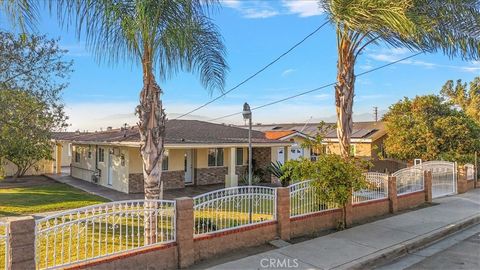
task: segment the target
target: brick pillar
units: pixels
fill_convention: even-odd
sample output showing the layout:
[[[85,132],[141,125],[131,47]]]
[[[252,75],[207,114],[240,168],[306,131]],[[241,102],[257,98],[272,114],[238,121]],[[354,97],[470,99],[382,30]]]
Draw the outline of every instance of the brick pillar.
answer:
[[[432,175],[431,171],[424,171],[424,182],[425,200],[427,202],[432,202]]]
[[[10,234],[9,241],[9,267],[6,269],[14,270],[35,269],[35,221],[33,217],[29,216],[23,217],[12,217],[8,218]]]
[[[396,213],[398,209],[398,201],[397,192],[396,177],[394,176],[389,176],[388,179],[388,191],[389,205],[389,209],[390,213]]]
[[[457,173],[457,193],[459,194],[464,193],[468,191],[466,170],[465,167],[461,166],[458,166]]]
[[[193,230],[194,226],[193,203],[192,198],[186,197],[176,198],[176,240],[178,252],[178,268],[185,268],[190,266],[194,264],[194,247],[193,236],[194,232]]]
[[[290,195],[288,187],[277,187],[277,218],[278,226],[277,224],[278,232],[278,236],[283,240],[290,240]]]

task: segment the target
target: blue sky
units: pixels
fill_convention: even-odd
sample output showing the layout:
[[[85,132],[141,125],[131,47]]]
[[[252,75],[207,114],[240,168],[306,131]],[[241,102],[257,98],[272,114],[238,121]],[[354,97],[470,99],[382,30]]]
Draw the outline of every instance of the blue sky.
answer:
[[[252,74],[306,36],[326,19],[313,0],[283,1],[247,1],[225,0],[222,7],[211,16],[221,31],[228,51],[227,60],[230,67],[226,88],[228,89]],[[53,38],[60,38],[62,47],[70,51],[65,58],[74,60],[74,72],[71,77],[70,84],[64,95],[67,112],[70,116],[70,130],[94,130],[110,126],[119,127],[122,123],[135,124],[136,119],[133,113],[142,84],[141,69],[135,64],[120,64],[113,66],[97,63],[81,41],[77,40],[72,30],[68,31],[60,28],[55,18],[50,18],[47,12],[42,12],[38,32]],[[335,33],[331,25],[327,25],[303,44],[263,73],[227,96],[194,113],[193,118],[207,120],[241,110],[242,104],[247,100],[254,107],[335,81],[336,67]],[[449,58],[440,53],[422,55],[357,79],[354,112],[354,120],[373,120],[372,106],[378,106],[380,111],[386,111],[389,105],[404,97],[438,92],[445,81],[450,79],[470,81],[476,76],[480,76],[480,62],[469,62]],[[319,119],[334,120],[335,111],[333,86],[325,89],[254,112],[254,122],[268,123],[291,122],[315,121]],[[173,118],[217,96],[219,92],[208,93],[200,84],[195,74],[179,73],[166,81],[158,82],[164,91],[164,106],[169,117]],[[406,48],[371,47],[361,55],[356,67],[357,73],[370,69],[412,54]],[[242,115],[221,120],[226,123],[242,123]]]

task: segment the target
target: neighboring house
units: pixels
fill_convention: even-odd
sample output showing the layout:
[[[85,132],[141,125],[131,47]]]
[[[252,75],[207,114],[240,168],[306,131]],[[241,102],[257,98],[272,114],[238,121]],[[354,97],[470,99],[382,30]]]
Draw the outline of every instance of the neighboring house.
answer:
[[[192,120],[168,120],[166,124],[165,153],[162,168],[162,180],[165,189],[183,188],[187,185],[204,185],[225,183],[225,186],[237,186],[240,177],[246,173],[248,160],[248,131],[237,127]],[[71,143],[73,153],[71,171],[73,177],[93,182],[126,193],[143,193],[143,164],[140,152],[140,137],[137,127],[124,129],[111,129],[102,132],[76,133],[58,137],[57,144]],[[252,131],[252,137],[254,170],[262,169],[265,182],[272,178],[266,169],[272,161],[276,161],[277,148],[283,146],[285,150],[290,146],[290,142],[268,139],[262,132]],[[63,151],[61,147],[57,147],[57,151]]]
[[[288,160],[292,159],[293,160],[303,157],[308,159],[311,158],[311,151],[309,147],[304,147],[303,143],[309,138],[309,136],[301,132],[293,130],[271,130],[269,131],[264,131],[266,138],[271,139],[291,142],[292,144],[287,150],[286,154],[284,147],[277,147],[277,160],[283,164],[286,156]]]
[[[331,123],[326,124],[332,128],[327,128],[326,134],[323,134],[322,149],[315,150],[301,147],[303,141],[308,138],[315,138],[318,132],[318,123],[291,123],[287,124],[258,124],[253,126],[253,130],[261,131],[272,138],[286,141],[287,140],[295,143],[290,150],[291,153],[295,152],[295,155],[290,158],[297,158],[301,156],[314,159],[317,154],[322,152],[340,154],[338,140],[335,128],[335,124]],[[387,135],[385,130],[384,123],[380,121],[376,122],[357,122],[353,123],[353,128],[351,138],[351,155],[358,157],[370,159],[378,159],[380,153],[384,151],[383,142]],[[245,126],[240,127],[245,128]]]

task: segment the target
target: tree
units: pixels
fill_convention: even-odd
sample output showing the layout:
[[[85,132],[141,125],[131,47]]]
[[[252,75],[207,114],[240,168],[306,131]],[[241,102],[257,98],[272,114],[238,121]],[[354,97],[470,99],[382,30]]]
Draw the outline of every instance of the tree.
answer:
[[[140,104],[136,109],[139,119],[138,125],[141,137],[141,154],[143,161],[145,199],[160,199],[161,167],[163,157],[165,132],[165,114],[161,99],[162,91],[156,81],[154,73],[158,72],[159,79],[166,79],[182,69],[199,73],[200,81],[208,90],[223,89],[227,66],[224,59],[225,48],[218,30],[207,16],[207,12],[211,4],[218,1],[192,0],[167,1],[149,0],[127,0],[123,1],[101,0],[56,0],[59,19],[66,25],[73,23],[79,37],[84,34],[87,45],[97,57],[99,61],[117,62],[132,61],[141,65],[143,73],[143,87],[140,93]]]
[[[363,174],[368,163],[357,159],[351,158],[346,159],[338,155],[332,154],[326,154],[318,157],[315,162],[305,159],[297,160],[290,160],[286,162],[283,168],[285,172],[282,178],[294,179],[300,181],[307,180],[311,180],[316,193],[321,201],[339,205],[342,209],[342,217],[339,228],[342,229],[347,225],[346,216],[346,208],[348,203],[352,201],[352,191],[366,188],[368,184]]]
[[[353,125],[352,115],[355,81],[355,64],[358,57],[368,45],[383,43],[395,47],[405,47],[411,50],[418,50],[426,52],[432,52],[441,51],[450,57],[459,56],[465,59],[480,59],[480,0],[333,0],[319,0],[320,7],[325,11],[331,23],[335,26],[337,39],[338,60],[337,65],[337,83],[335,87],[336,112],[337,116],[337,132],[342,156],[346,158],[349,154],[350,140]]]
[[[431,95],[426,96],[418,96],[413,99],[406,98],[391,106],[383,119],[386,123],[386,131],[388,136],[385,140],[385,150],[388,156],[403,160],[411,160],[415,158],[420,158],[424,160],[446,159],[447,160],[463,162],[473,162],[473,152],[480,150],[480,126],[464,113],[453,108],[439,96]]]
[[[7,90],[22,90],[34,96],[42,102],[52,111],[63,113],[63,104],[61,100],[61,93],[68,85],[67,79],[72,71],[73,61],[66,61],[63,59],[66,52],[59,47],[57,40],[48,39],[44,36],[32,35],[23,35],[21,36],[6,32],[0,32],[0,91]],[[0,129],[4,124],[8,124],[9,119],[4,117],[0,117]],[[4,107],[0,107],[0,111],[5,111],[9,109],[8,104],[3,104]]]
[[[446,99],[453,105],[457,106],[462,109],[465,113],[480,125],[480,77],[476,77],[472,82],[471,81],[468,88],[467,83],[462,83],[461,79],[457,81],[455,86],[452,80],[447,81],[440,92],[442,96]]]
[[[17,170],[14,176],[14,179],[23,175],[40,160],[51,159],[52,150],[51,131],[59,127],[64,127],[65,118],[62,112],[53,110],[43,101],[30,93],[20,90],[1,89],[0,92],[0,107],[9,107],[0,116],[1,121],[9,124],[0,126],[0,157],[7,159],[17,166]]]

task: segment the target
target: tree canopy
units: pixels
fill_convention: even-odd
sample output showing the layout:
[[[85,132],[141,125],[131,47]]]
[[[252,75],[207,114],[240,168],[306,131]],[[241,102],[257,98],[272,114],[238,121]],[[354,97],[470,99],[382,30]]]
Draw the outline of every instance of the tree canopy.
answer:
[[[480,126],[463,112],[454,108],[440,96],[432,95],[418,96],[413,99],[405,98],[389,107],[389,111],[385,114],[383,119],[386,123],[386,129],[388,136],[385,140],[385,150],[388,156],[402,160],[411,160],[416,158],[420,158],[424,160],[431,160],[442,159],[463,162],[472,162],[474,152],[480,150]]]
[[[457,80],[456,84],[451,80],[447,81],[445,85],[442,87],[441,94],[450,104],[457,106],[462,110],[478,124],[480,125],[480,77],[476,77],[474,80],[467,85],[467,83],[463,83],[462,80]]]

